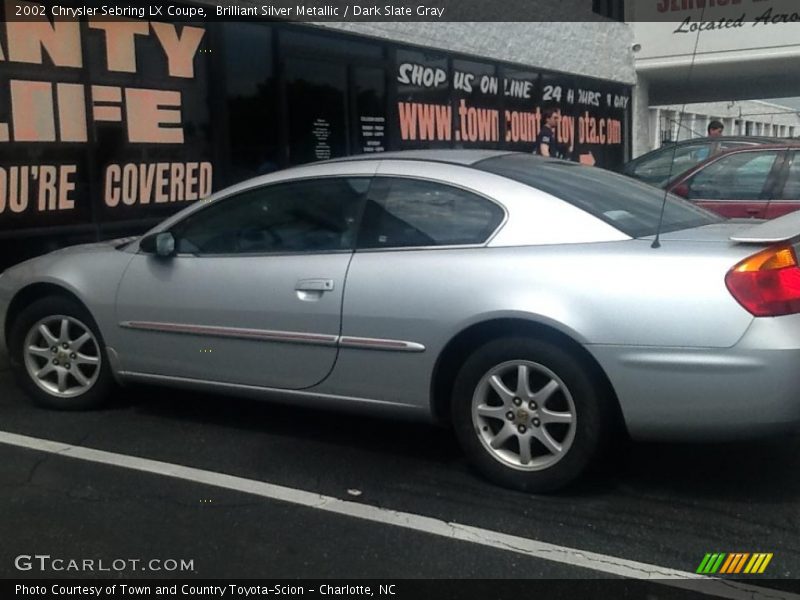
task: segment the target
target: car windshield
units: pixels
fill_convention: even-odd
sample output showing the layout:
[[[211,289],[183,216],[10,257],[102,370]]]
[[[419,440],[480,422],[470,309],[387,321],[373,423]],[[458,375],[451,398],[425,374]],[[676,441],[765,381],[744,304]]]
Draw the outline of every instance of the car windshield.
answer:
[[[661,232],[676,231],[721,222],[722,218],[671,194],[667,194],[665,204],[665,192],[642,182],[598,168],[564,161],[546,160],[526,154],[511,154],[479,161],[473,167],[500,175],[548,193],[573,205],[608,223],[628,235],[635,238],[656,235],[663,204],[664,210]]]
[[[663,148],[638,162],[627,174],[654,186],[664,187],[674,175],[681,173],[698,164],[720,150],[719,144],[706,143],[688,144],[679,147],[675,146]]]

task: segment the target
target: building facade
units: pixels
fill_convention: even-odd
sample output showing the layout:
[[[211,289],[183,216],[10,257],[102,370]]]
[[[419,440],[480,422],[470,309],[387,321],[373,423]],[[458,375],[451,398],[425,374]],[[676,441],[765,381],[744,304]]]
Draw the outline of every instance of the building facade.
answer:
[[[627,25],[609,21],[602,27],[586,23],[328,23],[316,25],[252,20],[179,24],[141,19],[48,19],[47,15],[2,16],[0,29],[0,267],[61,245],[140,233],[183,206],[248,177],[297,164],[354,154],[417,148],[499,148],[532,152],[544,107],[560,108],[564,116],[558,135],[575,146],[572,158],[617,168],[630,156],[632,60],[625,50]],[[598,54],[617,56],[618,60],[597,61]]]
[[[800,11],[795,0],[737,0],[722,2],[703,2],[691,0],[638,0],[625,3],[626,17],[634,37],[632,48],[637,76],[634,94],[634,124],[633,155],[638,156],[660,144],[662,131],[669,131],[669,124],[683,135],[702,127],[702,121],[708,116],[727,119],[726,133],[761,135],[760,131],[784,128],[789,137],[793,116],[779,117],[780,108],[763,109],[743,101],[800,96],[800,81],[795,75],[800,57]],[[706,106],[683,109],[684,104],[706,103]],[[656,114],[649,107],[666,107]]]

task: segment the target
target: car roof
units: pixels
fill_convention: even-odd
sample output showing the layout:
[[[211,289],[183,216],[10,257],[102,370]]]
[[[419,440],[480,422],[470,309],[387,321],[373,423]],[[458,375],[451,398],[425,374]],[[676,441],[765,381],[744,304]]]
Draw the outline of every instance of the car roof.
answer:
[[[708,136],[686,139],[675,142],[666,142],[660,147],[663,148],[673,145],[684,145],[688,144],[710,142],[733,141],[764,143],[774,142],[784,138],[780,138],[765,136],[739,135],[730,135],[726,136]]]
[[[477,149],[473,150],[457,149],[422,149],[418,150],[408,150],[365,154],[336,158],[323,162],[330,163],[371,160],[419,160],[431,162],[441,162],[445,163],[470,166],[487,159],[515,153],[507,151],[495,150],[485,150]]]
[[[756,146],[741,146],[727,149],[720,152],[716,155],[747,151],[763,151],[788,148],[796,148],[800,146],[800,140],[792,140],[789,139],[783,140],[777,142],[773,140],[771,143],[760,144]]]
[[[683,146],[690,145],[708,143],[741,142],[746,145],[759,146],[765,144],[798,141],[787,138],[780,138],[757,136],[717,136],[715,137],[700,137],[681,140],[674,142],[666,142],[660,147],[647,152],[627,162],[626,167],[633,165],[650,158],[655,155]]]

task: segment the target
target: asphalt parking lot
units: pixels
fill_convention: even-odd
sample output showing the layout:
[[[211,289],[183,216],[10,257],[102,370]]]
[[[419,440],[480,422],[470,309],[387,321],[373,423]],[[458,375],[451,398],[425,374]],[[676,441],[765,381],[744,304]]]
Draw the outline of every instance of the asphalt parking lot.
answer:
[[[81,413],[60,413],[34,408],[14,384],[4,356],[0,358],[0,518],[0,574],[4,577],[65,576],[69,573],[21,571],[15,567],[15,556],[40,553],[63,557],[112,559],[133,557],[192,560],[192,567],[182,577],[391,578],[550,578],[617,577],[627,572],[612,565],[639,563],[693,573],[707,552],[767,552],[775,554],[764,576],[749,576],[746,584],[775,586],[800,577],[800,437],[720,446],[628,444],[571,490],[552,496],[533,496],[494,487],[469,470],[450,431],[418,423],[402,423],[140,386],[122,389],[110,409]],[[12,434],[166,464],[247,483],[229,486],[152,472],[112,462],[107,464],[7,443]],[[281,499],[258,491],[261,484],[272,484],[299,496],[310,494],[349,506],[344,512]],[[546,549],[528,552],[484,540],[508,536],[546,545]],[[439,523],[475,528],[479,533],[454,539],[434,532]],[[588,568],[580,553],[601,555],[609,567]],[[547,545],[575,550],[549,561]],[[357,515],[360,506],[381,515],[375,519]],[[433,519],[433,530],[427,531],[424,519]],[[116,576],[137,576],[141,573],[112,573]]]

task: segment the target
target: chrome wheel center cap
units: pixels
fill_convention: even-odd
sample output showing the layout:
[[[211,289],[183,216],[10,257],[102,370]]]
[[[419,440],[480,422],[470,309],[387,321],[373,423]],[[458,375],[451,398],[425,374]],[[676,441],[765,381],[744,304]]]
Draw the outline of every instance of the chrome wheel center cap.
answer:
[[[515,417],[515,425],[527,425],[529,417],[528,412],[522,409],[517,409]]]

